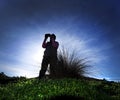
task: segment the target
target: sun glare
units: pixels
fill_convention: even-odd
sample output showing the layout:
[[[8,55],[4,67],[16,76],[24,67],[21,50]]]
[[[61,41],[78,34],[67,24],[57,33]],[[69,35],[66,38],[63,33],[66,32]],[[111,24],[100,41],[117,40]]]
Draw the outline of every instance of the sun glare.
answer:
[[[26,70],[26,72],[27,73],[26,77],[35,76],[39,74],[39,71],[40,69],[43,56],[44,50],[41,45],[42,45],[43,40],[44,36],[41,36],[39,40],[39,38],[33,39],[34,38],[26,40],[23,44],[21,49],[21,53],[19,58],[23,58],[19,60],[24,64],[27,65],[28,68],[25,68],[29,70]],[[91,58],[88,59],[92,60],[90,59],[95,58],[97,59],[99,56],[97,57],[92,57],[93,56],[93,51],[97,50],[95,48],[95,50],[91,48],[87,47],[87,42],[83,39],[79,40],[81,39],[78,39],[78,37],[74,36],[71,38],[69,38],[70,36],[66,34],[65,34],[63,38],[63,35],[61,35],[63,33],[55,35],[57,36],[57,40],[59,43],[59,47],[58,52],[62,47],[63,45],[64,47],[69,49],[70,51],[70,52],[75,49],[77,51],[78,55],[85,57],[86,57],[86,56]],[[98,61],[94,60],[93,59],[93,63]],[[72,41],[72,44],[69,43]],[[95,54],[99,53],[97,52],[98,53],[94,52]],[[70,49],[71,47],[72,45],[72,49]],[[82,52],[84,51],[86,50],[86,52]],[[67,41],[62,41],[65,40]],[[31,69],[30,67],[31,65]],[[99,61],[98,62],[99,64]]]
[[[26,70],[26,77],[30,77],[38,75],[38,73],[40,69],[41,64],[43,56],[44,50],[41,45],[41,44],[40,40],[39,42],[36,42],[32,40],[32,41],[33,42],[29,41],[26,43],[25,42],[21,49],[21,53],[19,58],[23,58],[21,59],[19,59],[22,64],[28,68],[24,69]],[[22,72],[21,73],[22,75]]]

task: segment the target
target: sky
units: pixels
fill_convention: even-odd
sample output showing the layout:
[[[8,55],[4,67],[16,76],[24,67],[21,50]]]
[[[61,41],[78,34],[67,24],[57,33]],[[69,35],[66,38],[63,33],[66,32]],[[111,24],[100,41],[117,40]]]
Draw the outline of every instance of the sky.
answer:
[[[0,72],[3,72],[9,76],[24,76],[29,78],[38,76],[41,65],[44,50],[41,46],[44,38],[44,33],[52,33],[56,34],[56,41],[60,43],[58,51],[63,47],[67,48],[71,53],[73,49],[76,50],[78,56],[82,58],[87,58],[87,59],[92,67],[88,69],[88,76],[98,78],[110,80],[120,80],[120,60],[119,62],[120,56],[119,52],[120,50],[120,6],[119,8],[120,0],[0,0]]]

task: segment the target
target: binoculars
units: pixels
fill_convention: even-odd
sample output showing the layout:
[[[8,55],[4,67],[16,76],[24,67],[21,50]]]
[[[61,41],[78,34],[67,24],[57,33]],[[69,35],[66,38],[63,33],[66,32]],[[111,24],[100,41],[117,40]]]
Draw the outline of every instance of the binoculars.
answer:
[[[49,34],[45,34],[45,38],[49,38],[48,37],[56,39],[56,38],[55,34],[51,34],[47,33]]]
[[[50,34],[45,34],[45,37],[50,37],[52,35]]]

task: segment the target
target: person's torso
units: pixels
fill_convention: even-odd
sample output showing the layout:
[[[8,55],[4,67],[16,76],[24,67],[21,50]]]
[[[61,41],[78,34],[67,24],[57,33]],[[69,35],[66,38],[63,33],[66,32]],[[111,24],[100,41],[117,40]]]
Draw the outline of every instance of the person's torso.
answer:
[[[46,49],[44,52],[44,56],[57,56],[57,48],[53,47],[51,42],[47,42]]]

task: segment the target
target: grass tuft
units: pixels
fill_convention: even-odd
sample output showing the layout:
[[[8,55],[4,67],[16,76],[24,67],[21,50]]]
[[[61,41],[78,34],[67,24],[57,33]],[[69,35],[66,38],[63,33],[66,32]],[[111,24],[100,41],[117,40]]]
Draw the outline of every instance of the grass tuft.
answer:
[[[58,78],[62,78],[66,77],[71,78],[79,78],[84,76],[87,72],[87,68],[91,66],[89,65],[88,64],[85,58],[83,58],[77,57],[77,55],[75,51],[71,52],[71,53],[67,50],[63,48],[62,50],[59,50],[58,55],[58,64],[55,70],[56,74],[55,77]]]

